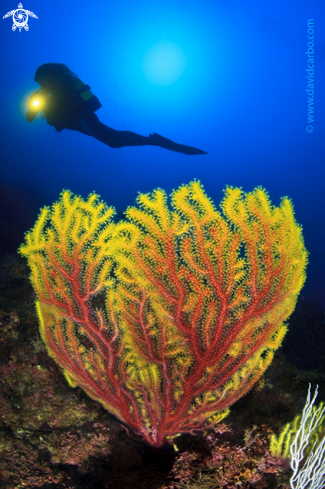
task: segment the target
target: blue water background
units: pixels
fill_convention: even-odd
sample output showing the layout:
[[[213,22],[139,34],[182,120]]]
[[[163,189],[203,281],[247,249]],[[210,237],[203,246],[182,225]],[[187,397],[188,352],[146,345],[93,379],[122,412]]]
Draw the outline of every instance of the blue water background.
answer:
[[[260,185],[266,188],[274,204],[279,204],[281,196],[289,196],[293,201],[298,222],[303,226],[306,245],[310,253],[307,280],[302,295],[325,304],[325,169],[325,4],[321,1],[290,1],[276,0],[272,2],[227,0],[117,1],[68,2],[61,0],[25,0],[22,7],[35,13],[39,19],[29,18],[29,31],[12,31],[12,18],[2,19],[6,12],[17,8],[17,0],[0,2],[1,87],[0,180],[36,198],[40,205],[50,204],[58,198],[62,189],[69,189],[85,197],[92,191],[99,193],[106,202],[121,212],[134,203],[138,192],[148,192],[159,186],[168,191],[195,178],[200,179],[209,195],[218,205],[225,185],[240,186],[247,192]],[[209,153],[204,156],[188,156],[149,146],[112,149],[87,136],[67,130],[58,133],[40,118],[29,124],[25,117],[27,97],[39,87],[33,80],[36,68],[47,61],[64,63],[92,88],[104,106],[96,113],[102,122],[117,130],[129,130],[145,135],[156,132],[177,142],[201,148]],[[173,83],[167,84],[161,71],[149,80],[144,71],[144,59],[149,50],[159,42],[175,43],[187,59],[184,73]],[[308,104],[306,69],[307,68],[308,19],[313,19],[315,64],[314,112],[313,133],[306,132]]]

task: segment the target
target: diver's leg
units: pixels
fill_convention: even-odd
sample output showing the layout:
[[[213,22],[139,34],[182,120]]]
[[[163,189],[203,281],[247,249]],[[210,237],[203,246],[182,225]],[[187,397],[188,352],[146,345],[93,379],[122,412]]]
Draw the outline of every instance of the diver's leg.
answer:
[[[92,134],[90,134],[90,128],[86,129],[86,127],[78,120],[72,120],[65,124],[65,128],[68,129],[77,131],[82,133],[86,135],[92,136]]]
[[[206,154],[208,153],[204,151],[190,146],[189,146],[176,143],[171,140],[164,137],[156,133],[154,133],[148,137],[150,142],[148,144],[161,147],[173,151],[178,152],[189,155]]]
[[[178,152],[189,155],[202,154],[207,154],[207,153],[199,149],[176,143],[155,133],[146,137],[130,131],[119,131],[111,128],[100,122],[98,118],[93,112],[89,114],[86,114],[67,128],[79,131],[93,137],[107,145],[113,148],[119,148],[129,146],[142,146],[149,145],[158,146],[169,150]]]
[[[86,114],[77,122],[81,125],[87,130],[88,134],[107,145],[113,148],[119,148],[127,146],[142,146],[151,144],[148,138],[135,133],[130,131],[119,131],[111,128],[100,122],[96,114],[92,113],[90,114]]]

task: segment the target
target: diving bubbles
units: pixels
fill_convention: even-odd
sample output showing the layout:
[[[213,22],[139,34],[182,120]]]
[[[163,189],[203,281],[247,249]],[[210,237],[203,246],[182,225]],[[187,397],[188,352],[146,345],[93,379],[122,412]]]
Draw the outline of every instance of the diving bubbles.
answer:
[[[186,57],[180,46],[173,42],[167,41],[159,41],[149,48],[147,52],[144,55],[142,62],[142,69],[147,80],[155,85],[170,85],[176,82],[180,78],[184,71],[186,66]]]

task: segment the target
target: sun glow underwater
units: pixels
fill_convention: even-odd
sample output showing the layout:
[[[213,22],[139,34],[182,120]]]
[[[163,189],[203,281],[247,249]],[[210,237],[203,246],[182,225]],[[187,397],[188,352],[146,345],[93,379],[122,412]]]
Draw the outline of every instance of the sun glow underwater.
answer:
[[[178,44],[170,41],[159,41],[150,47],[143,56],[142,63],[142,69],[145,76],[149,82],[155,85],[160,85],[165,86],[174,84],[181,77],[185,70],[187,60],[184,52]]]

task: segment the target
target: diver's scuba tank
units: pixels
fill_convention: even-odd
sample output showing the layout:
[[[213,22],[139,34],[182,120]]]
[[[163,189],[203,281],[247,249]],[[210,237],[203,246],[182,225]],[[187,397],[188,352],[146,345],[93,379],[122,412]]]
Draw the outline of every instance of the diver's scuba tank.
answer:
[[[90,91],[90,87],[81,81],[79,77],[70,70],[66,65],[58,63],[47,63],[40,66],[36,71],[34,80],[41,85],[41,88],[34,93],[30,98],[28,102],[28,111],[26,114],[27,120],[30,122],[34,120],[39,112],[44,112],[47,122],[58,130],[62,130],[68,120],[78,119],[86,113],[93,113],[98,110],[102,106],[98,98]]]
[[[45,63],[37,68],[34,79],[36,82],[40,84],[42,88],[53,87],[57,86],[69,91],[69,96],[74,98],[76,105],[78,105],[82,112],[94,112],[99,109],[102,105],[99,100],[90,90],[89,85],[83,83],[81,79],[64,64],[60,63]]]
[[[89,85],[84,84],[77,76],[71,86],[75,94],[74,98],[78,98],[80,102],[76,101],[79,106],[80,104],[81,112],[94,112],[98,110],[102,105],[99,100],[90,90]],[[26,115],[28,121],[31,122],[35,119],[38,113],[43,111],[44,109],[48,109],[51,102],[51,94],[47,90],[43,90],[40,88],[31,96],[28,102],[28,111]]]
[[[89,112],[94,112],[98,110],[102,105],[99,100],[90,90],[90,86],[86,84],[84,84],[77,76],[75,80],[72,85],[72,86],[81,98],[83,102],[86,111]]]

